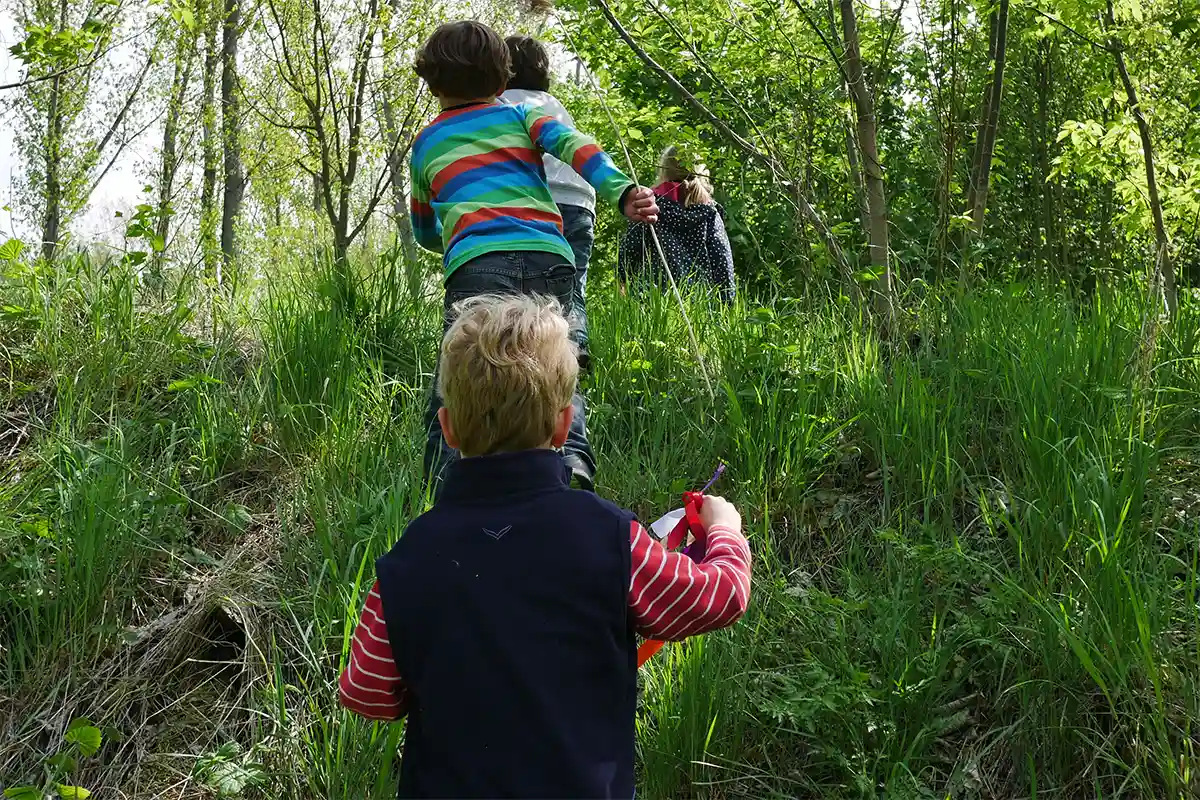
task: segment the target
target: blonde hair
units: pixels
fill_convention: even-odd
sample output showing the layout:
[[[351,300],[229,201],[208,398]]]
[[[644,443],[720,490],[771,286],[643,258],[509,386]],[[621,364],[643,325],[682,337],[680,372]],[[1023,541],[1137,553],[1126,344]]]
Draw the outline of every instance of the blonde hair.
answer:
[[[447,410],[463,456],[468,457],[543,447],[552,438],[559,415],[571,403],[578,375],[577,349],[568,336],[569,327],[556,300],[525,295],[513,296],[484,295],[470,298],[454,305],[455,319],[442,341],[438,389]]]
[[[682,183],[680,197],[685,207],[713,203],[712,187],[707,177],[707,170],[703,164],[694,160],[679,147],[673,145],[668,147],[662,152],[659,163],[658,182],[669,181]]]

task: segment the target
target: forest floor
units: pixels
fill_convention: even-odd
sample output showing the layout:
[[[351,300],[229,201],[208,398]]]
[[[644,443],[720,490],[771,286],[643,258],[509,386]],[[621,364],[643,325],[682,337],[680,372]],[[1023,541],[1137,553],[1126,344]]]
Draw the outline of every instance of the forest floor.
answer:
[[[639,797],[1185,798],[1198,793],[1195,720],[1200,718],[1200,470],[1200,313],[1189,303],[1146,352],[1138,294],[1110,291],[1082,310],[1040,286],[1006,286],[918,300],[921,342],[889,354],[843,304],[782,298],[720,310],[689,300],[717,396],[708,394],[677,309],[665,298],[611,299],[594,287],[590,310],[594,370],[585,383],[601,493],[653,520],[726,462],[720,491],[740,506],[755,554],[752,609],[736,628],[666,648],[644,671],[646,694],[638,722]],[[374,561],[425,506],[420,484],[420,428],[439,323],[439,302],[384,268],[362,286],[355,315],[335,313],[314,277],[274,290],[250,308],[223,308],[214,327],[190,288],[151,303],[125,268],[69,260],[52,271],[11,265],[0,290],[0,784],[11,792],[83,786],[99,797],[392,798],[403,726],[365,723],[338,708],[336,682]]]

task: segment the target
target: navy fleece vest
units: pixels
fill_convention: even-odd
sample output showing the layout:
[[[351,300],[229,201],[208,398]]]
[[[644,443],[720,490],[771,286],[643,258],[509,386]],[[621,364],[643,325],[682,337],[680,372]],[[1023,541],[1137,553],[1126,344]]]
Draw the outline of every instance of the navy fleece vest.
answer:
[[[628,607],[631,513],[588,493],[569,489],[569,470],[557,452],[540,450],[460,460],[449,467],[441,497],[433,509],[413,521],[393,549],[376,563],[390,642],[399,671],[412,693],[401,771],[400,797],[509,798],[631,798],[634,793],[634,721],[636,702],[636,648]]]

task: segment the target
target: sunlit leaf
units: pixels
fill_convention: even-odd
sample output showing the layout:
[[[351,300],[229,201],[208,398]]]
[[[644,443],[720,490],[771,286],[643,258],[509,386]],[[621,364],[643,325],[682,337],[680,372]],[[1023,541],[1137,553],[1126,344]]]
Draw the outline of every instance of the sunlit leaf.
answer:
[[[66,734],[65,740],[78,746],[82,754],[86,756],[93,756],[99,749],[102,742],[102,732],[83,717],[72,722]]]
[[[21,240],[14,238],[10,238],[2,245],[0,245],[0,260],[9,261],[14,261],[19,258],[24,246]]]

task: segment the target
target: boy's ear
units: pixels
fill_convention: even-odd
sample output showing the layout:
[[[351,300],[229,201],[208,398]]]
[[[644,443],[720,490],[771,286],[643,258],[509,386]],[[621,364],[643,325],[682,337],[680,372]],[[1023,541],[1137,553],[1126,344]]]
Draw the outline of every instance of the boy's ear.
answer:
[[[574,409],[573,405],[569,405],[560,411],[556,420],[555,427],[551,441],[552,448],[561,448],[566,442],[574,415]]]
[[[438,409],[437,415],[442,431],[444,440],[448,446],[455,450],[459,450],[459,442],[453,428],[448,410],[443,406]]]

